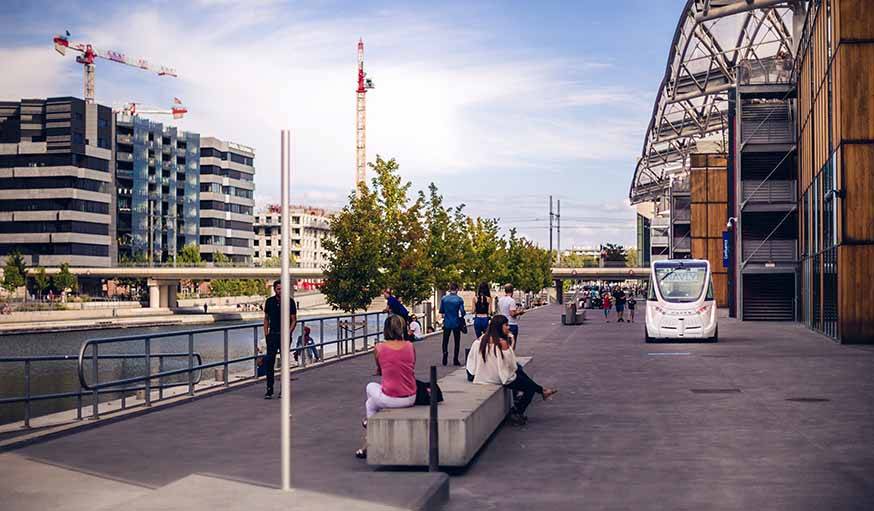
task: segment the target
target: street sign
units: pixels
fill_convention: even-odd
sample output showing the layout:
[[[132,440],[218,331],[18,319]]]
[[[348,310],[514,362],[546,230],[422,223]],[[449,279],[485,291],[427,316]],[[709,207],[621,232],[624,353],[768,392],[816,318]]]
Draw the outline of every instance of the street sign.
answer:
[[[730,250],[730,233],[727,231],[723,231],[722,235],[723,241],[723,268],[729,268]]]

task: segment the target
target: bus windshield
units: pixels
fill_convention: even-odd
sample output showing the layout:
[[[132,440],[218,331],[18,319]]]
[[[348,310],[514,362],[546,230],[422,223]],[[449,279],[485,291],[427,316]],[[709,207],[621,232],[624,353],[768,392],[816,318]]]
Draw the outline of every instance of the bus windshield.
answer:
[[[681,303],[694,302],[701,296],[706,282],[707,272],[706,264],[700,263],[677,263],[675,264],[660,264],[655,266],[655,282],[664,300],[668,302]]]

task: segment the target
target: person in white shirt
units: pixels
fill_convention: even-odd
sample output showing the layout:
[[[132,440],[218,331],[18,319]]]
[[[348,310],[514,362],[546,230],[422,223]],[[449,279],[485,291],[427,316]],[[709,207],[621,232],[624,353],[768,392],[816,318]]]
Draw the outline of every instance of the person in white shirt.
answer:
[[[505,295],[499,298],[497,304],[497,312],[507,318],[509,326],[509,330],[512,334],[513,338],[513,348],[518,349],[517,345],[519,333],[518,322],[518,318],[522,316],[526,311],[517,306],[515,298],[513,296],[514,292],[514,288],[512,284],[505,285]]]
[[[512,340],[507,317],[497,314],[491,320],[487,332],[479,339],[472,344],[467,363],[467,372],[473,376],[473,382],[477,384],[495,384],[504,386],[522,394],[511,410],[510,418],[513,423],[520,425],[527,423],[527,418],[524,414],[535,394],[541,394],[545,401],[559,391],[553,388],[544,388],[531,379],[518,364],[511,344]]]
[[[412,338],[417,341],[422,339],[422,328],[415,315],[413,315],[409,318],[411,319],[408,329],[409,329],[409,333]]]

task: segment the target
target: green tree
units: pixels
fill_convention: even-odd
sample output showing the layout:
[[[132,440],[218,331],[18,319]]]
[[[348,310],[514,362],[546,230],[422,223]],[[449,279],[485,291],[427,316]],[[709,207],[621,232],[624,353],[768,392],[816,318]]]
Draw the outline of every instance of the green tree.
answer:
[[[218,252],[213,255],[213,262],[214,266],[226,266],[230,264],[230,259],[223,253]]]
[[[281,266],[281,256],[277,255],[270,258],[264,261],[263,267],[270,267],[277,268]],[[298,263],[293,253],[289,253],[289,267],[292,268],[298,267]]]
[[[465,231],[466,239],[464,244],[463,285],[466,289],[475,289],[480,282],[494,283],[499,281],[505,272],[505,242],[499,234],[499,224],[497,219],[485,219],[478,217],[475,219],[467,218]]]
[[[46,292],[51,286],[51,281],[50,277],[46,273],[45,268],[39,267],[35,270],[33,278],[34,286],[40,299],[44,296]]]
[[[177,256],[177,262],[186,265],[200,265],[202,261],[200,251],[198,245],[194,243],[189,243],[184,246]]]
[[[597,257],[591,255],[575,254],[569,254],[562,257],[561,264],[562,267],[573,268],[598,267],[598,261]]]
[[[64,295],[68,292],[76,292],[78,288],[78,280],[77,276],[71,273],[69,269],[69,264],[65,262],[60,265],[60,270],[52,279],[52,283],[55,288]]]
[[[380,264],[383,235],[383,230],[380,221],[381,217],[376,196],[365,184],[360,183],[356,192],[349,195],[349,203],[337,214],[332,217],[330,222],[331,236],[326,239],[323,244],[329,255],[325,271],[325,282],[322,288],[328,302],[334,308],[348,313],[367,308],[383,287],[384,279]]]
[[[626,258],[626,265],[629,267],[636,267],[640,264],[639,259],[639,250],[635,247],[627,249]]]
[[[604,255],[604,261],[612,266],[618,265],[622,266],[626,264],[626,260],[627,254],[625,248],[621,245],[610,243],[608,243],[602,246],[602,252]]]
[[[25,285],[27,268],[23,257],[19,251],[13,251],[7,256],[4,271],[3,286],[8,292],[13,293],[20,287]]]
[[[385,160],[377,155],[376,162],[369,165],[374,171],[373,188],[380,214],[380,224],[382,228],[381,242],[382,248],[379,253],[380,268],[383,276],[383,285],[392,289],[398,298],[409,305],[414,305],[429,297],[432,286],[432,267],[426,246],[427,234],[423,219],[424,198],[420,196],[417,200],[412,202],[409,196],[411,182],[403,182],[399,174],[399,166],[395,159]]]
[[[464,263],[464,227],[466,223],[466,218],[463,213],[463,205],[453,208],[443,207],[443,197],[439,193],[435,184],[431,183],[429,187],[429,194],[426,199],[424,192],[420,192],[420,197],[424,202],[424,216],[427,233],[426,246],[432,269],[432,285],[439,290],[446,290],[451,282],[460,282],[462,278],[462,267]]]

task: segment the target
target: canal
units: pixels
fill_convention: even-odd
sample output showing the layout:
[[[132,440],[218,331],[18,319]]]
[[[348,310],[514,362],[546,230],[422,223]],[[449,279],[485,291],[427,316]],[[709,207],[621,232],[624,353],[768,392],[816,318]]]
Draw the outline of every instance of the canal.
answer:
[[[215,325],[193,326],[173,326],[91,330],[11,335],[0,336],[0,357],[14,357],[56,355],[72,355],[73,359],[60,361],[35,361],[30,364],[30,394],[34,395],[78,391],[80,387],[77,371],[77,357],[82,344],[89,339],[176,332],[180,334],[151,340],[152,374],[159,371],[159,360],[155,355],[161,353],[188,353],[188,331],[216,327],[249,327],[229,330],[229,359],[253,355],[255,341],[264,337],[260,321],[229,321]],[[144,359],[129,358],[125,359],[100,360],[98,372],[100,382],[145,375]],[[2,362],[0,366],[0,398],[23,396],[25,392],[25,365],[21,362]],[[224,336],[222,331],[194,335],[194,351],[201,356],[203,363],[220,362],[224,356]],[[310,335],[316,343],[337,340],[338,322],[335,318],[320,321],[324,316],[301,318],[311,329]],[[77,399],[74,397],[31,402],[31,417],[77,408]],[[144,353],[144,341],[100,344],[100,355]],[[24,419],[24,403],[0,404],[0,425]],[[164,358],[163,370],[171,370],[187,367],[187,356]],[[248,361],[230,365],[229,374],[253,374],[254,362]],[[382,331],[376,315],[368,317],[366,332],[372,333]],[[187,376],[184,374],[163,379],[165,385],[187,381]],[[121,398],[121,393],[101,394],[101,401]],[[90,364],[85,364],[85,376],[88,381],[94,381]],[[323,347],[326,356],[336,353],[335,346],[330,345]],[[213,370],[209,369],[202,375],[203,379],[213,379]],[[293,343],[303,327],[300,322],[292,337]],[[88,407],[92,403],[90,395],[85,395],[83,405]]]

